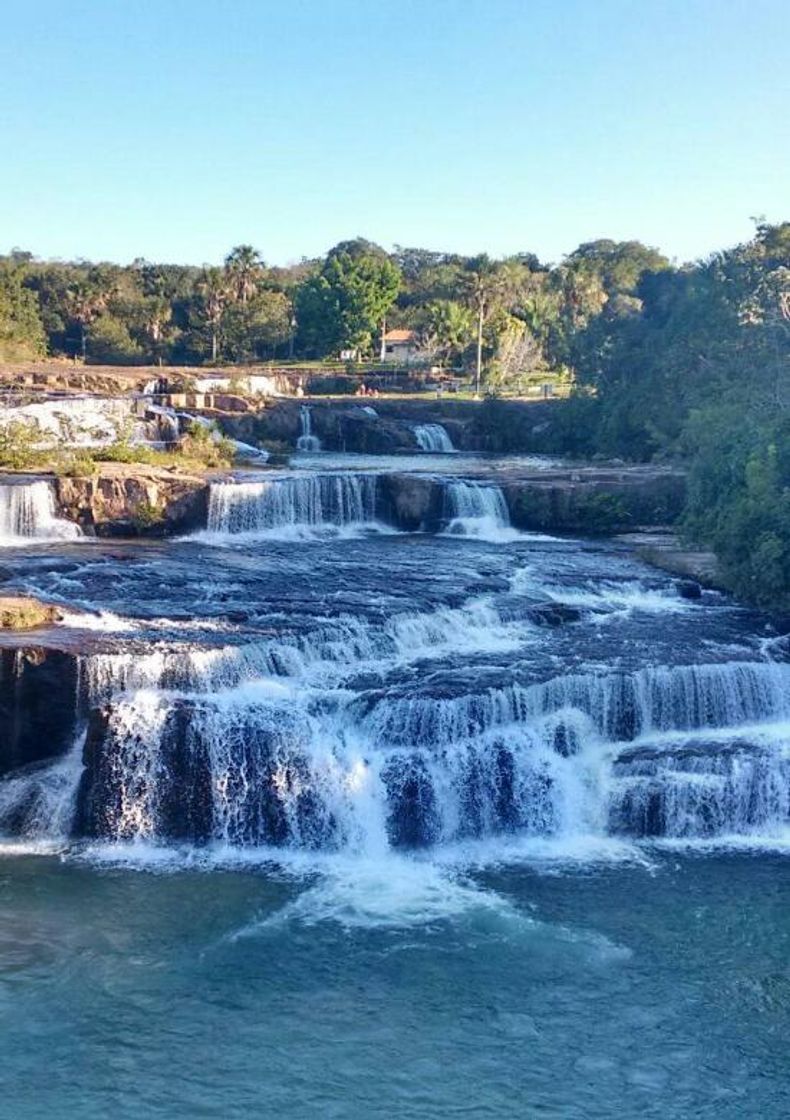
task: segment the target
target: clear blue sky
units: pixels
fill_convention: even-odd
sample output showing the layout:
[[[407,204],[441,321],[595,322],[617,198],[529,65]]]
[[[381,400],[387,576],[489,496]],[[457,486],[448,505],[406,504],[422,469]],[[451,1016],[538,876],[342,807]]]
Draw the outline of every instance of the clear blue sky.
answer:
[[[603,236],[640,239],[683,261],[749,237],[751,215],[790,219],[790,0],[278,0],[21,0],[4,5],[0,35],[0,252],[17,245],[46,257],[218,262],[235,243],[251,242],[274,264],[321,253],[339,240],[359,234],[383,243],[500,254],[528,249],[555,261],[581,241]]]

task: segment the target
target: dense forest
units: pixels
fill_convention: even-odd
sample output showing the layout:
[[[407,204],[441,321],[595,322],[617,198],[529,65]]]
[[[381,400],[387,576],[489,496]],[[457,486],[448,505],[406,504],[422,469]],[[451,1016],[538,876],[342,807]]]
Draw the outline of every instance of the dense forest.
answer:
[[[627,460],[684,460],[689,467],[690,489],[684,528],[688,538],[714,546],[730,586],[753,601],[790,606],[790,224],[758,224],[752,241],[680,268],[641,243],[600,240],[583,244],[558,265],[549,267],[527,252],[499,260],[404,248],[389,253],[362,238],[338,244],[325,257],[284,268],[268,267],[252,246],[236,246],[220,268],[161,265],[139,260],[126,267],[102,263],[40,261],[18,250],[0,259],[0,359],[66,355],[97,363],[193,363],[336,358],[343,349],[374,357],[383,326],[412,328],[432,361],[477,375],[489,395],[518,388],[525,376],[560,370],[574,387],[570,401],[558,403],[553,450],[584,456],[617,456]]]

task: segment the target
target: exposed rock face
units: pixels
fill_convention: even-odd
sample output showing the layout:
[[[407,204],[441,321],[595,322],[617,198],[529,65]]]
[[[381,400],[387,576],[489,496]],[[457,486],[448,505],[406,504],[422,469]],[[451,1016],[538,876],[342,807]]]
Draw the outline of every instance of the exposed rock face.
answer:
[[[21,766],[55,757],[68,749],[76,733],[79,701],[78,657],[72,652],[32,645],[18,648],[0,648],[0,775]]]
[[[310,401],[313,434],[317,436],[326,450],[379,454],[388,454],[415,450],[417,446],[413,425],[402,418],[374,416],[364,410],[364,405],[351,399],[348,403]],[[295,447],[302,430],[301,410],[305,402],[297,400],[280,400],[269,405],[255,415],[226,415],[216,418],[223,432],[234,438],[253,443],[262,442],[286,443]]]
[[[503,487],[514,526],[525,530],[593,534],[611,534],[641,525],[662,525],[674,523],[682,511],[685,498],[685,476],[682,472],[655,468],[628,468],[616,471],[599,468],[586,468],[578,470],[552,471],[528,478],[504,480]]]
[[[442,499],[442,490],[440,484],[425,476],[410,474],[394,474],[381,476],[380,487],[386,510],[386,519],[400,530],[408,532],[430,531],[436,528],[441,517]]]
[[[334,410],[320,409],[313,413],[313,425],[316,432],[328,448],[374,454],[385,454],[415,450],[416,440],[412,426],[400,419],[387,419],[372,416],[364,411],[360,405],[351,408]]]
[[[665,531],[654,532],[625,534],[622,539],[634,546],[638,556],[646,562],[667,572],[682,577],[678,584],[678,591],[684,598],[699,598],[701,586],[726,591],[726,582],[719,570],[719,566],[716,557],[712,552],[684,546],[673,533]]]
[[[56,497],[60,514],[77,523],[87,532],[101,536],[164,535],[187,532],[206,525],[209,484],[203,478],[175,474],[163,469],[136,465],[104,464],[98,474],[82,478],[61,477],[56,480]]]

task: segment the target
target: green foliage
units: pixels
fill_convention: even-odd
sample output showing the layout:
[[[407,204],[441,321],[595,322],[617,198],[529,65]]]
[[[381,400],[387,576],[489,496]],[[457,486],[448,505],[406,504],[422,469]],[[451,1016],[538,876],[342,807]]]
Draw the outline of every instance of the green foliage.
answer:
[[[0,426],[0,466],[14,470],[20,470],[36,466],[41,461],[42,449],[47,444],[36,424],[13,420]]]
[[[457,301],[448,299],[438,299],[427,304],[418,320],[418,325],[425,345],[440,365],[453,365],[458,362],[474,338],[474,326],[473,317],[469,309]]]
[[[255,294],[244,302],[230,304],[225,311],[222,322],[223,356],[232,362],[243,362],[268,357],[276,351],[277,347],[289,339],[291,311],[290,302],[282,292],[263,291]]]
[[[336,354],[343,349],[354,349],[361,353],[370,353],[374,335],[379,331],[400,287],[400,270],[379,247],[361,239],[341,243],[331,250],[321,270],[305,281],[297,291],[296,308],[300,340],[307,351],[319,355]]]
[[[235,447],[232,441],[222,436],[215,426],[202,425],[192,421],[178,443],[178,454],[205,467],[221,467],[230,465],[235,457]]]
[[[133,513],[132,522],[137,532],[144,533],[161,525],[165,519],[165,512],[162,506],[143,499],[136,504]]]
[[[24,287],[24,266],[11,260],[0,261],[0,360],[15,361],[40,357],[46,351],[46,341],[36,294]]]
[[[140,364],[144,359],[144,350],[132,339],[129,329],[121,320],[110,314],[104,314],[95,320],[86,332],[86,358],[90,363],[121,365],[131,365]]]
[[[597,396],[592,444],[595,451],[636,459],[681,455],[689,465],[689,492],[683,526],[688,539],[714,548],[724,580],[737,593],[757,603],[790,606],[790,222],[778,227],[759,226],[754,240],[693,267],[643,272],[627,300],[613,297],[570,341],[569,348],[579,381]]]

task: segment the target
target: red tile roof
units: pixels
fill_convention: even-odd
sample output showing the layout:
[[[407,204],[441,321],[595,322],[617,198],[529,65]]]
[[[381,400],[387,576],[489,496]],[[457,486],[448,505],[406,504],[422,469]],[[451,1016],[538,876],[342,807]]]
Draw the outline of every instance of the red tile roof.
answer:
[[[410,342],[414,341],[416,336],[414,331],[406,329],[392,329],[384,335],[384,342]]]

